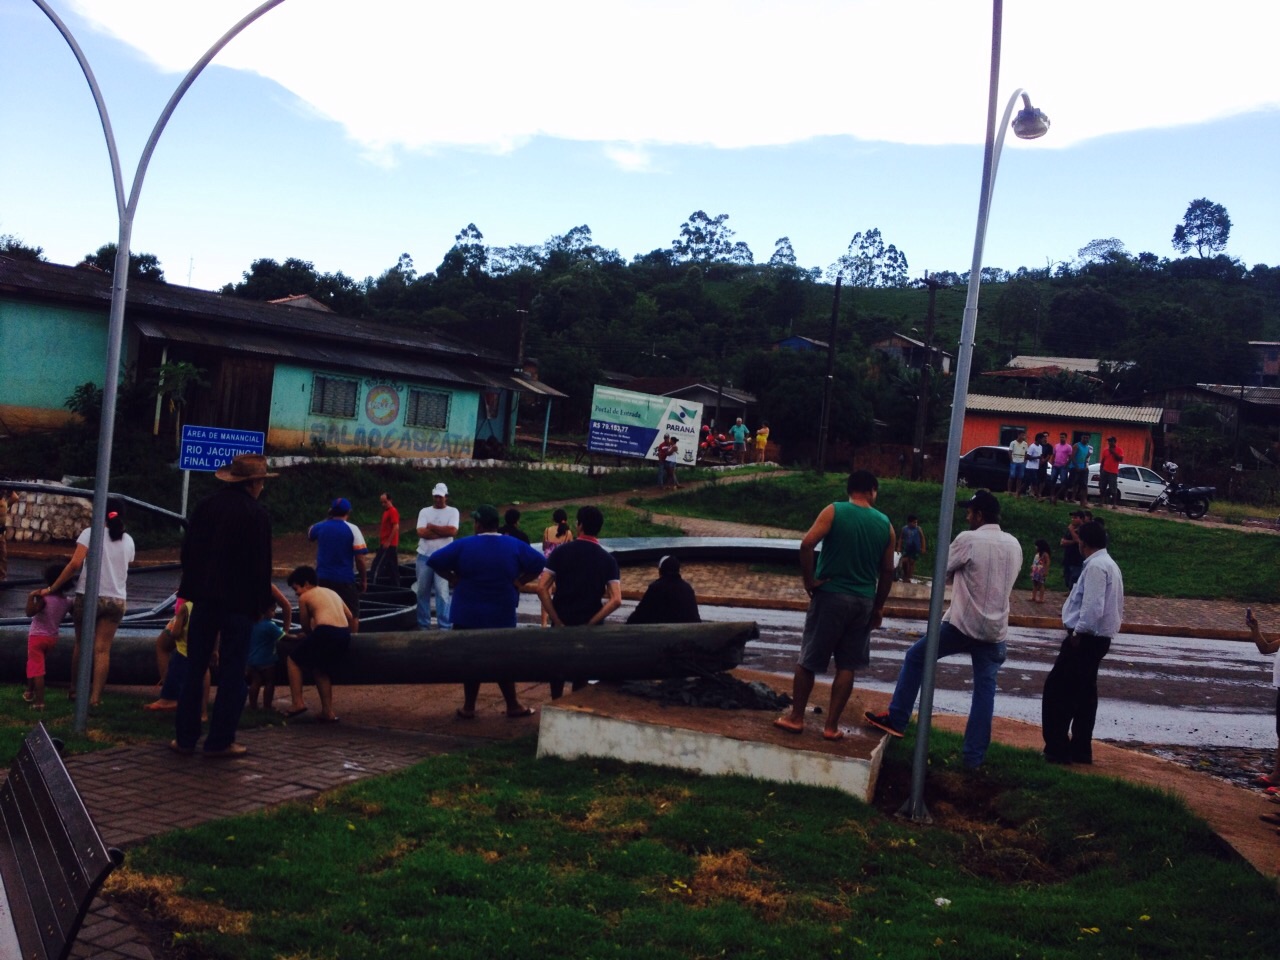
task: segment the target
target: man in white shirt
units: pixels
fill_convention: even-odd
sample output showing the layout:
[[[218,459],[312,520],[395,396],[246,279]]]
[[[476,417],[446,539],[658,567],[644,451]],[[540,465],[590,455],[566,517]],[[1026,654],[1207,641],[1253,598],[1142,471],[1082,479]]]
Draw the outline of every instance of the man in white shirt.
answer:
[[[1019,432],[1015,440],[1009,444],[1010,460],[1010,470],[1006,491],[1018,496],[1024,479],[1027,453],[1029,445],[1026,438],[1026,430]]]
[[[1067,632],[1055,664],[1046,678],[1042,700],[1042,727],[1045,759],[1052,763],[1092,763],[1091,743],[1098,702],[1097,677],[1100,664],[1122,623],[1124,594],[1122,573],[1106,549],[1106,529],[1098,522],[1087,522],[1077,530],[1084,561],[1083,570],[1063,606],[1062,619]]]
[[[953,586],[952,602],[940,627],[938,657],[969,653],[974,675],[972,701],[962,749],[962,762],[970,769],[981,765],[990,742],[997,674],[1006,657],[1006,642],[1011,591],[1022,567],[1023,553],[1018,541],[999,527],[1000,503],[988,490],[979,490],[964,504],[970,529],[959,533],[950,547],[946,581]],[[923,636],[906,653],[888,712],[877,714],[866,712],[867,723],[900,738],[914,709],[923,675],[927,640]]]
[[[418,544],[416,562],[417,606],[417,622],[421,629],[431,629],[431,598],[434,593],[437,624],[440,629],[450,629],[451,622],[449,618],[450,588],[447,580],[427,565],[427,558],[434,552],[452,542],[458,531],[460,516],[458,509],[447,505],[448,487],[442,482],[436,484],[432,491],[433,505],[420,510],[417,521]]]

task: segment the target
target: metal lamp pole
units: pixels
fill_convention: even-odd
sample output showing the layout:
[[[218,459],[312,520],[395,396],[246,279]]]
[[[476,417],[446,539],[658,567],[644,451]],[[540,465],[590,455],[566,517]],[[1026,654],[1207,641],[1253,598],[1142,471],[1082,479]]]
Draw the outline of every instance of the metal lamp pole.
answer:
[[[1016,136],[1023,139],[1036,139],[1049,131],[1049,119],[1040,111],[1032,107],[1028,96],[1020,88],[1010,97],[997,131],[997,118],[1002,11],[1002,0],[994,0],[989,98],[983,170],[976,232],[959,345],[950,426],[947,444],[931,592],[918,724],[913,761],[910,797],[899,812],[920,823],[932,821],[923,799],[940,630],[956,496],[958,466],[975,336],[984,244],[993,189],[1003,142],[1018,97],[1025,102],[1012,124]]]
[[[77,694],[74,729],[79,732],[86,730],[93,663],[93,644],[101,574],[119,373],[123,333],[132,228],[144,176],[158,140],[179,101],[197,77],[222,48],[250,24],[285,0],[267,0],[239,21],[206,51],[180,82],[158,118],[140,156],[130,193],[126,199],[119,156],[107,108],[93,71],[73,34],[45,0],[33,0],[66,40],[86,78],[99,113],[111,165],[119,225],[109,318],[107,350],[89,549],[86,562],[83,615],[80,623],[81,651],[78,676],[74,678]]]

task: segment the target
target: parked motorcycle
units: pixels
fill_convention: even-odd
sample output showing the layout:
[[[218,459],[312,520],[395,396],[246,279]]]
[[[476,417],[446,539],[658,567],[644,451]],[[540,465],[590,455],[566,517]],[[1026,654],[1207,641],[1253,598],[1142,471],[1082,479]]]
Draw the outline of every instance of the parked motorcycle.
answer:
[[[1216,494],[1216,486],[1200,486],[1190,487],[1176,482],[1177,464],[1167,461],[1162,467],[1169,478],[1163,491],[1151,502],[1148,511],[1153,512],[1163,505],[1171,511],[1183,513],[1190,519],[1200,519],[1208,513],[1210,499]]]
[[[701,441],[699,445],[701,459],[716,459],[726,463],[733,458],[734,446],[733,441],[724,434],[713,435],[709,429],[704,426]]]

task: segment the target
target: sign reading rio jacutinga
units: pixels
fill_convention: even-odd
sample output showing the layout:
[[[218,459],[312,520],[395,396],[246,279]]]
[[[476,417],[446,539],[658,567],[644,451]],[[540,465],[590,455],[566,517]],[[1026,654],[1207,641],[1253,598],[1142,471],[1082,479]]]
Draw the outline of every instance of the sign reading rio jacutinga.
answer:
[[[656,459],[656,451],[664,436],[669,435],[679,440],[676,458],[692,464],[696,458],[703,408],[703,404],[675,398],[651,395],[597,385],[594,389],[587,444],[590,451],[614,455]]]

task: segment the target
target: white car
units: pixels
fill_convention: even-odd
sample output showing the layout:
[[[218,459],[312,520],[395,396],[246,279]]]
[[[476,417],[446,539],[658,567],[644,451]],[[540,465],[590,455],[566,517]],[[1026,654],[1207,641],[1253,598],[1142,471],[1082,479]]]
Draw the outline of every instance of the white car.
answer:
[[[1148,505],[1164,490],[1167,481],[1151,468],[1122,464],[1119,468],[1117,484],[1121,502]],[[1100,465],[1095,463],[1089,466],[1088,492],[1090,496],[1099,497],[1099,477]]]

